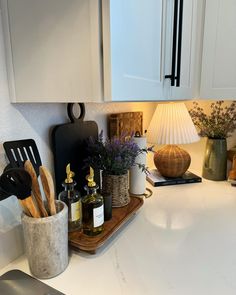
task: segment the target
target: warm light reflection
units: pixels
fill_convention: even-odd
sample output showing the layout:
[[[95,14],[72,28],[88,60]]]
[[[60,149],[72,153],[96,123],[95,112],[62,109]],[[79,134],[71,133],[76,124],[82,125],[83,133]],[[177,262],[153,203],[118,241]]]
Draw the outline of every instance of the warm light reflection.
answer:
[[[155,212],[153,212],[147,216],[146,216],[148,220],[149,221],[154,225],[164,229],[171,230],[181,230],[187,228],[191,226],[193,222],[193,218],[192,215],[185,211],[184,212],[182,211],[178,212],[178,213],[165,210],[155,210]]]

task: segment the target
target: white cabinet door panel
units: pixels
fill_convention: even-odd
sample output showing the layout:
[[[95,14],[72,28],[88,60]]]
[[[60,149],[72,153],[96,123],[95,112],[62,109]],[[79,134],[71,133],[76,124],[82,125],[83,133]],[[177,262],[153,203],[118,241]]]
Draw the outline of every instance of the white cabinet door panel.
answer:
[[[170,98],[173,100],[191,99],[197,95],[196,90],[197,77],[199,70],[195,62],[198,57],[199,52],[197,48],[200,37],[197,32],[201,27],[199,24],[199,12],[201,8],[201,4],[199,0],[187,0],[189,1],[184,1],[183,10],[182,41],[181,56],[180,87],[171,87],[170,94]]]
[[[103,32],[104,52],[105,100],[126,100],[130,101],[163,99],[163,68],[162,64],[163,56],[163,1],[159,0],[149,0],[148,2],[141,0],[103,0]]]
[[[11,94],[13,101],[20,102],[57,102],[80,101],[97,101],[101,99],[100,79],[99,48],[98,32],[99,18],[98,9],[99,1],[94,0],[6,0],[2,2],[4,10],[4,14],[8,16],[8,31],[10,43],[8,45],[7,52],[11,47],[12,70],[13,76],[10,77],[14,86],[14,90]]]
[[[201,80],[201,98],[226,99],[236,99],[236,0],[207,0],[206,3],[205,26],[204,34],[203,49],[202,71]]]

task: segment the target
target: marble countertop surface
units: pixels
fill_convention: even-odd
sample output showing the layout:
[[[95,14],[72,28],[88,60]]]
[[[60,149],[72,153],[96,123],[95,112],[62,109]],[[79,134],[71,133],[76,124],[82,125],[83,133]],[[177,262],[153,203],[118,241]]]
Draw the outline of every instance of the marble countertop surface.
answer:
[[[215,182],[202,179],[203,183],[188,184],[158,187],[154,188],[150,184],[146,185],[153,190],[153,196],[145,200],[144,204],[132,220],[118,232],[111,241],[94,255],[80,252],[71,252],[69,265],[65,271],[55,278],[43,281],[49,285],[68,295],[86,294],[139,295],[207,295],[211,294],[218,295],[236,295],[236,188],[231,186],[227,181]],[[12,269],[19,269],[30,274],[26,258],[22,256],[13,262],[0,270],[0,275]]]

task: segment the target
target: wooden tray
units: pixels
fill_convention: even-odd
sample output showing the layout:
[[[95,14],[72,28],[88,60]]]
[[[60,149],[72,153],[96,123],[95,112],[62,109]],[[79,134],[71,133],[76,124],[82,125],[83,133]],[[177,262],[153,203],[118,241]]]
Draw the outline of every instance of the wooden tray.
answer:
[[[102,233],[97,236],[93,237],[88,237],[90,236],[85,235],[81,232],[76,231],[69,234],[69,245],[75,250],[82,250],[88,252],[92,254],[96,253],[96,250],[107,242],[117,231],[119,229],[130,219],[143,204],[143,199],[136,197],[131,197],[131,200],[129,204],[123,207],[119,208],[113,208],[112,213],[112,219],[104,223],[104,229]]]

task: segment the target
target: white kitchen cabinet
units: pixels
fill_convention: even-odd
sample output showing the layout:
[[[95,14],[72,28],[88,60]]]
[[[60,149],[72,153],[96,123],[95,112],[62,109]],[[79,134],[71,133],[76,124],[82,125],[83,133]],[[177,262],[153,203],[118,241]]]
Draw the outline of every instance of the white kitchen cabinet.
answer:
[[[180,79],[180,83],[179,87],[170,87],[170,99],[175,100],[183,100],[195,98],[199,96],[200,71],[201,69],[201,49],[202,39],[203,17],[204,9],[202,0],[183,0],[183,13],[182,36],[181,56]],[[168,69],[168,56],[166,59],[166,65]],[[169,73],[170,71],[170,65],[169,67]]]
[[[220,99],[236,99],[236,0],[206,0],[205,18],[202,62],[201,85],[200,96],[201,98]]]
[[[150,101],[191,99],[196,96],[199,61],[197,62],[199,38],[198,27],[198,18],[199,4],[203,0],[185,0],[183,6],[182,55],[179,87],[171,86],[170,79],[164,78],[171,73],[173,52],[178,65],[178,50],[173,51],[173,25],[174,3],[183,1],[181,0],[88,0],[0,0],[2,5],[7,60],[7,64],[11,98],[13,102],[77,102],[126,101]],[[173,75],[177,75],[177,65]],[[180,33],[177,28],[176,38]]]
[[[196,92],[198,72],[196,60],[199,36],[197,29],[198,25],[199,0],[191,0],[185,1],[183,6],[182,53],[180,79],[180,83],[179,87],[171,87],[169,79],[165,79],[165,76],[170,74],[172,68],[173,26],[174,4],[175,0],[164,1],[162,0],[151,0],[147,1],[139,0],[102,0],[103,10],[103,37],[104,59],[104,98],[108,101],[112,100],[116,101],[125,100],[131,101],[144,100],[150,101],[157,100],[161,100],[190,99],[196,96]],[[176,76],[177,72],[177,65],[173,74]],[[176,48],[176,62],[177,64],[177,46]],[[177,38],[179,33],[177,29]]]
[[[13,102],[69,102],[78,101],[82,102],[91,101],[101,101],[101,68],[99,26],[99,0],[6,0],[2,0],[1,5],[5,35],[8,74],[10,89],[10,95]]]

